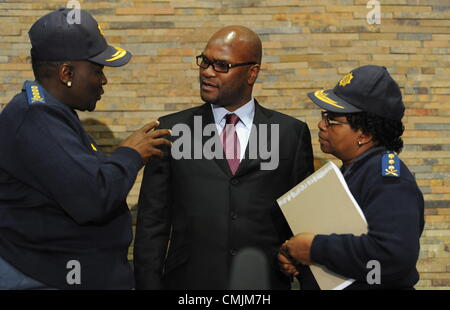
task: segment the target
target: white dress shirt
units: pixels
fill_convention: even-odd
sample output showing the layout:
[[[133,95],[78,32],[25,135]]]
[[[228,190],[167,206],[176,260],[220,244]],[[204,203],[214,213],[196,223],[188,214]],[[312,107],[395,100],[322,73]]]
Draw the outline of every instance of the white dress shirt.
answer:
[[[255,104],[253,96],[252,99],[244,105],[235,111],[231,112],[221,106],[211,104],[212,110],[214,117],[215,122],[219,135],[221,134],[226,124],[225,115],[234,113],[239,117],[239,121],[236,125],[236,130],[240,144],[240,160],[242,161],[243,157],[244,157],[250,134],[252,128],[253,120],[255,112]]]

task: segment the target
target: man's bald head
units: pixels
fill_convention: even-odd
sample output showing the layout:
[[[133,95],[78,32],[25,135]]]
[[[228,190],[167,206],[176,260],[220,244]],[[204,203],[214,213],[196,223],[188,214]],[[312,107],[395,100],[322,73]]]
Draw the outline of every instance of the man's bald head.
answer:
[[[248,28],[241,26],[227,26],[214,33],[208,42],[202,54],[198,56],[197,60],[201,59],[203,66],[199,65],[199,71],[201,98],[206,102],[224,107],[229,111],[234,111],[247,103],[251,100],[253,87],[257,79],[260,68],[262,53],[262,45],[258,35]]]
[[[258,35],[247,27],[234,25],[232,26],[227,26],[221,29],[214,33],[208,42],[208,45],[213,44],[218,44],[230,47],[230,49],[239,53],[244,58],[246,62],[256,62],[261,65],[262,51],[262,44],[260,39]]]

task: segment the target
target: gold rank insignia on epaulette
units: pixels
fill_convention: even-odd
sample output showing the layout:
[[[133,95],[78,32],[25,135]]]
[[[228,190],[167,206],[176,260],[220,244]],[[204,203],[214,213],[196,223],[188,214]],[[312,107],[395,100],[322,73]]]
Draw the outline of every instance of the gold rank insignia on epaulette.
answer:
[[[96,146],[92,143],[91,142],[92,151],[93,149],[96,153],[97,151],[97,150]]]
[[[43,89],[38,83],[27,81],[24,86],[25,90],[26,90],[28,102],[30,105],[33,104],[44,104],[46,103],[44,95]]]
[[[400,161],[397,155],[393,152],[388,151],[382,156],[381,163],[381,172],[382,176],[393,177],[399,177],[400,175]]]

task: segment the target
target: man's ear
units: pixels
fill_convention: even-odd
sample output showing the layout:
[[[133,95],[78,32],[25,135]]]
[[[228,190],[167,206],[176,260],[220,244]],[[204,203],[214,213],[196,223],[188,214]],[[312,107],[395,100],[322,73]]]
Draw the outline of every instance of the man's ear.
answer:
[[[69,63],[64,63],[58,67],[58,75],[59,79],[63,84],[67,85],[68,82],[73,80],[74,73],[73,70],[73,65]]]
[[[260,69],[260,65],[258,64],[254,65],[252,65],[248,72],[248,76],[247,80],[249,85],[252,86],[253,86],[257,79]]]

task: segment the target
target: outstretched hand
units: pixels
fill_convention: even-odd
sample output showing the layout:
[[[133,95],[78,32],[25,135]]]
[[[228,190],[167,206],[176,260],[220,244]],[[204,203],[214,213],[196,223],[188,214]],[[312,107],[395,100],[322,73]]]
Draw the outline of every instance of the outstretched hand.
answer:
[[[162,137],[166,136],[171,134],[171,130],[165,129],[153,130],[159,125],[159,121],[152,121],[133,133],[118,145],[124,147],[129,147],[136,150],[140,155],[145,165],[150,161],[150,159],[156,156],[159,157],[163,157],[164,153],[159,147],[165,145],[170,147],[172,144],[170,141]]]

